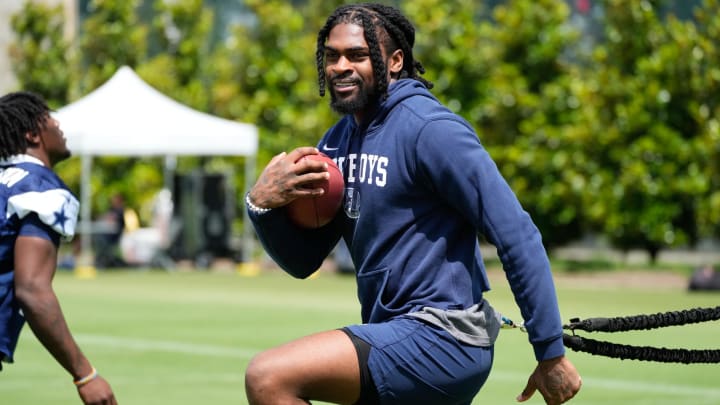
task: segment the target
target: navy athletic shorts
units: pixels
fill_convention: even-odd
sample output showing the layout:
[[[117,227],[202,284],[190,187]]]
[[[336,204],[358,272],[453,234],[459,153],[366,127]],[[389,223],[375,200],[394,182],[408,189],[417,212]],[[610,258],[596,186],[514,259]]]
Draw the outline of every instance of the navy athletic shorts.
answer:
[[[369,344],[370,348],[367,360],[367,366],[380,404],[437,405],[469,405],[489,376],[493,360],[493,347],[482,347],[472,346],[459,342],[445,330],[412,317],[400,317],[387,322],[375,324],[352,325],[344,328],[356,337]],[[366,396],[367,383],[361,390]],[[361,363],[361,375],[364,367]]]

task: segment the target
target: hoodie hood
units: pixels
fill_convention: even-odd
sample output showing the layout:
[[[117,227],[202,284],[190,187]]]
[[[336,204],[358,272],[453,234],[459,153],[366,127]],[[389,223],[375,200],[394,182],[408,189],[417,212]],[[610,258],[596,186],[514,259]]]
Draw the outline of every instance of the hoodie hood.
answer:
[[[407,99],[414,96],[422,96],[437,101],[437,100],[421,82],[413,79],[400,79],[390,84],[388,88],[388,96],[385,100],[381,102],[377,111],[372,118],[368,126],[368,133],[376,127],[381,126],[384,122],[387,116],[393,108]]]

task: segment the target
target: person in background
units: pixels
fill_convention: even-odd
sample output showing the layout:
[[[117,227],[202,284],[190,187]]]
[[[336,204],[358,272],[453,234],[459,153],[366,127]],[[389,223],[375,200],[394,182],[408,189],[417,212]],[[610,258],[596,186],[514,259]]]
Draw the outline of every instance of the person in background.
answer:
[[[95,265],[98,267],[121,267],[125,265],[120,249],[120,241],[125,230],[126,225],[125,220],[125,205],[123,196],[120,193],[112,195],[110,202],[110,206],[108,210],[102,217],[100,221],[101,225],[101,232],[97,233],[96,248],[96,254]]]
[[[565,355],[560,314],[549,261],[538,230],[480,142],[471,125],[444,106],[430,93],[431,83],[419,76],[425,71],[413,55],[415,31],[409,20],[393,7],[370,3],[341,6],[330,16],[318,34],[316,57],[321,95],[329,88],[331,108],[344,116],[326,132],[316,147],[302,147],[273,157],[246,196],[246,207],[264,249],[288,274],[304,279],[316,270],[342,237],[347,244],[355,266],[362,323],[307,336],[255,355],[246,369],[246,392],[250,405],[305,404],[315,400],[343,404],[469,405],[491,374],[494,343],[503,320],[482,295],[490,288],[479,247],[478,233],[496,247],[524,321],[537,363],[517,401],[526,401],[538,389],[548,404],[558,405],[571,399],[581,388],[580,374]],[[323,163],[301,157],[321,152],[329,155],[342,169],[346,187],[344,206],[329,225],[316,229],[304,229],[290,223],[283,207],[295,199],[322,195],[322,189],[309,185],[330,175]]]
[[[37,338],[62,367],[69,371],[83,404],[118,404],[109,384],[97,371],[79,348],[70,332],[52,285],[58,259],[58,247],[62,239],[71,240],[74,234],[79,207],[79,202],[53,170],[54,165],[71,155],[58,122],[50,115],[50,110],[43,98],[30,92],[13,92],[0,97],[0,208],[4,213],[0,218],[0,285],[0,369],[3,362],[13,363],[15,350],[22,327],[27,322]]]

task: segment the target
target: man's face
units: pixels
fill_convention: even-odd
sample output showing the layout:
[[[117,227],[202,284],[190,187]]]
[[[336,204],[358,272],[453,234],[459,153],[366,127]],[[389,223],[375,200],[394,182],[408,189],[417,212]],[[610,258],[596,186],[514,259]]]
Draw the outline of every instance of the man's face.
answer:
[[[330,90],[331,98],[331,107],[336,111],[342,114],[355,114],[358,118],[366,111],[369,105],[377,99],[377,93],[369,47],[364,37],[364,31],[362,27],[356,24],[340,23],[330,30],[325,47],[325,67],[326,81]]]
[[[71,152],[67,149],[66,140],[57,120],[48,115],[40,132],[41,141],[44,147],[51,164],[52,165],[65,159],[71,156]]]

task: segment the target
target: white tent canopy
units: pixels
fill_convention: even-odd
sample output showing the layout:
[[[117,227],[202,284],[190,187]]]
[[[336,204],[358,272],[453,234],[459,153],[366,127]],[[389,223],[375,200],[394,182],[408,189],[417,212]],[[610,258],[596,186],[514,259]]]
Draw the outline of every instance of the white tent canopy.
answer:
[[[245,174],[247,187],[253,174],[258,146],[258,131],[254,125],[232,121],[194,110],[166,96],[143,81],[131,68],[124,66],[119,69],[106,83],[82,98],[58,110],[53,116],[58,119],[72,153],[83,158],[83,174],[81,196],[81,236],[84,253],[89,248],[90,200],[90,176],[92,156],[163,156],[170,157],[187,155],[202,156],[220,155],[227,156],[246,156]],[[243,234],[245,258],[252,250],[252,238],[246,218]]]
[[[168,155],[231,155],[256,156],[258,141],[257,129],[254,125],[227,120],[194,110],[164,95],[143,81],[131,68],[123,66],[108,81],[91,93],[71,104],[59,109],[56,115],[67,138],[69,147],[74,154],[83,155],[129,156]]]

